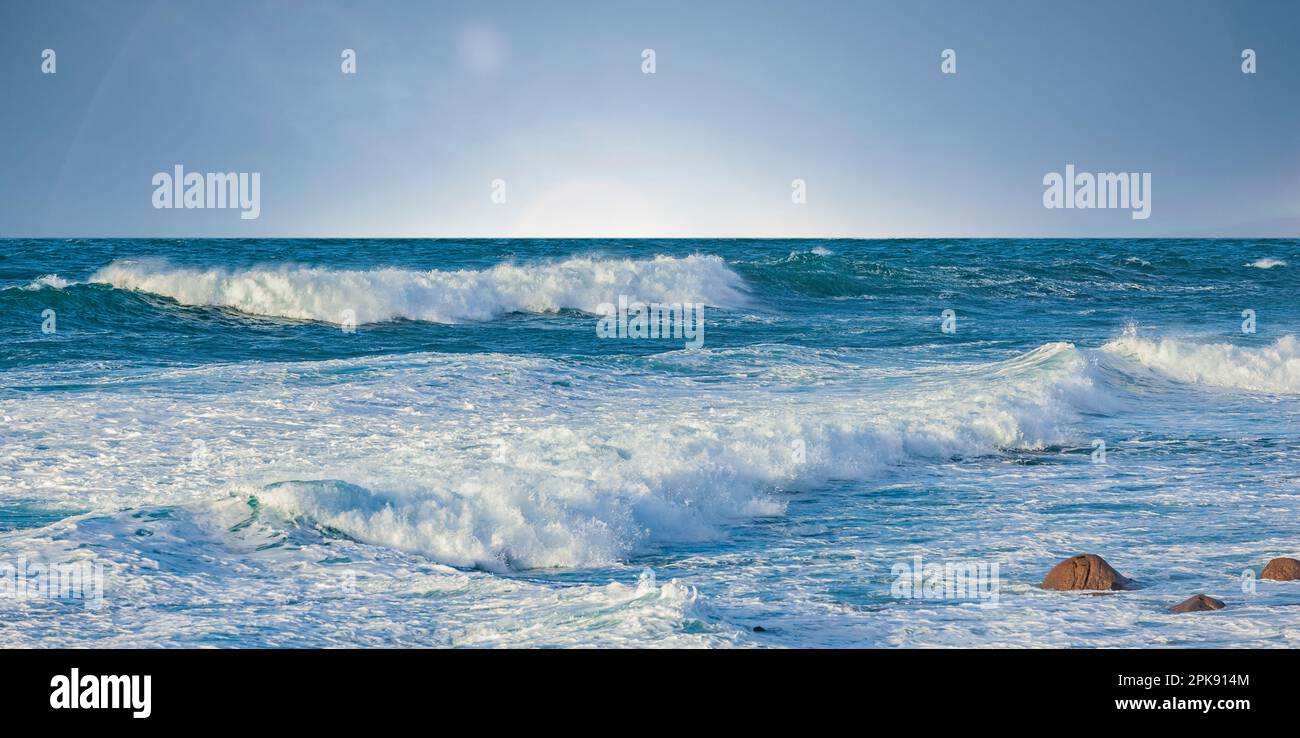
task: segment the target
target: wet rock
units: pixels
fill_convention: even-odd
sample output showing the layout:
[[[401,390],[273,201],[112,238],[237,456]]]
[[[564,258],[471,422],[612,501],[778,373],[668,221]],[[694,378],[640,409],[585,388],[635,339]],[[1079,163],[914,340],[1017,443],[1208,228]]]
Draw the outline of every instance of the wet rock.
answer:
[[[1223,609],[1226,605],[1221,600],[1202,594],[1198,594],[1170,608],[1170,612],[1175,613],[1182,613],[1206,611]]]
[[[1065,560],[1055,566],[1044,579],[1041,585],[1042,589],[1061,590],[1118,590],[1133,589],[1134,582],[1122,575],[1100,556],[1093,554],[1080,554]]]
[[[751,629],[756,633],[762,633],[766,632],[766,628],[762,626],[755,626]]]
[[[1300,580],[1300,560],[1280,556],[1269,561],[1261,573],[1261,578],[1280,581]]]

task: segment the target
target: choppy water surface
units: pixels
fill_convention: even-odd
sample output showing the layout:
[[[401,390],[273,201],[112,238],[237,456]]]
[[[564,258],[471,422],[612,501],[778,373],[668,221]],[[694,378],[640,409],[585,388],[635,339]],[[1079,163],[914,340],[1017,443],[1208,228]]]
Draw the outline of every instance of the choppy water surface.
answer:
[[[0,241],[0,563],[96,561],[109,572],[102,609],[63,599],[0,598],[0,645],[452,645],[977,646],[1298,645],[1300,584],[1242,581],[1272,556],[1300,554],[1300,347],[1295,336],[1300,241],[310,241]],[[706,303],[704,346],[688,350],[681,339],[598,339],[595,311],[622,295],[641,301]],[[998,600],[896,598],[892,585],[918,555],[926,563],[998,564]],[[1045,592],[1035,586],[1055,561],[1082,551],[1099,553],[1145,588],[1104,598]],[[1174,617],[1165,608],[1201,591],[1229,603],[1221,612]],[[956,332],[942,331],[943,310],[955,311]],[[1244,310],[1254,311],[1255,333],[1243,332]]]

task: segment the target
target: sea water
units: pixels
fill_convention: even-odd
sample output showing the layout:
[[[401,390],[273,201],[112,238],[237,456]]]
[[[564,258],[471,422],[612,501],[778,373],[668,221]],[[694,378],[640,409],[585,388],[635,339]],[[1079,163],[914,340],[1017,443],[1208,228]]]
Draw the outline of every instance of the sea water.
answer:
[[[1300,585],[1256,580],[1269,557],[1300,555],[1300,242],[1192,240],[114,240],[0,240],[0,574],[0,646],[1300,646]],[[703,304],[704,343],[598,336],[599,306],[621,301]],[[1142,588],[1097,598],[1037,588],[1056,561],[1083,551],[1100,554]],[[84,563],[104,570],[103,601],[14,594],[17,578]],[[953,565],[995,576],[971,592],[929,587],[918,567]],[[1225,600],[1224,611],[1174,616],[1166,608],[1198,592]]]

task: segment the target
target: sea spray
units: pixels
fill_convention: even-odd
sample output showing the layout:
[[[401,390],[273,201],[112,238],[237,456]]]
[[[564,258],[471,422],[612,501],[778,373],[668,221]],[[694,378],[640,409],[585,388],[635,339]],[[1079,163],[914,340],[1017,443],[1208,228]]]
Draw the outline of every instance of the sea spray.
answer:
[[[738,307],[748,304],[745,282],[718,257],[693,255],[680,258],[662,256],[642,260],[583,257],[526,265],[505,263],[482,270],[422,271],[399,269],[346,270],[284,265],[273,265],[236,269],[179,267],[163,261],[116,261],[95,272],[90,281],[169,297],[184,305],[226,306],[249,314],[340,323],[344,311],[351,310],[358,325],[401,319],[445,323],[484,321],[512,312],[549,313],[567,309],[596,313],[619,294],[634,294],[643,300],[667,304],[699,302],[720,307]]]

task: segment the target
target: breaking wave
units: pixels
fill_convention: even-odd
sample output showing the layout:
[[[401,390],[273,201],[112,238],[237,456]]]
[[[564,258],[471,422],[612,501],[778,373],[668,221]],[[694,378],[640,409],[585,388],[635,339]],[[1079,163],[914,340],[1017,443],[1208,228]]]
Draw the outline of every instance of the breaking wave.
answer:
[[[351,270],[285,265],[237,269],[180,267],[157,261],[116,261],[98,270],[89,281],[168,297],[184,305],[229,307],[252,315],[341,323],[351,318],[359,325],[403,319],[442,323],[489,320],[510,313],[546,313],[569,309],[595,313],[600,304],[616,302],[619,295],[646,302],[701,302],[714,307],[737,307],[748,302],[744,281],[718,256],[693,255],[679,258],[663,256],[643,260],[578,257],[547,263],[520,265],[505,263],[481,270],[421,271],[393,268]]]
[[[1293,335],[1282,336],[1269,346],[1246,347],[1223,343],[1196,343],[1170,338],[1149,339],[1129,333],[1102,346],[1104,351],[1132,361],[1162,376],[1183,383],[1279,394],[1300,394],[1300,344]]]

